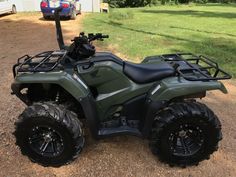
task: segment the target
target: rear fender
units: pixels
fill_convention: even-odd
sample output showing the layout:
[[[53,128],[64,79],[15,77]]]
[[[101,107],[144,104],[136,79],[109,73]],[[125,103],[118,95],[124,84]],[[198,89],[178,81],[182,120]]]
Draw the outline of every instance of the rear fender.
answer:
[[[192,95],[196,95],[199,93],[201,93],[212,90],[219,90],[226,94],[227,93],[227,89],[225,87],[221,82],[217,81],[206,81],[208,82],[200,81],[188,81],[182,78],[176,77],[170,77],[172,78],[167,78],[163,80],[159,83],[150,91],[149,96],[150,99],[156,101],[168,101],[175,98],[187,96]]]
[[[146,111],[144,125],[142,129],[142,133],[144,137],[148,138],[150,137],[150,133],[152,126],[154,118],[155,120],[156,113],[164,108],[168,105],[170,101],[176,98],[198,98],[203,96],[204,97],[205,95],[200,93],[205,93],[206,91],[213,90],[219,90],[226,94],[227,92],[226,88],[225,87],[221,82],[217,81],[210,81],[206,82],[198,81],[188,81],[182,78],[174,77],[170,78],[167,78],[163,80],[154,86],[150,91],[147,97],[147,100],[145,104],[146,108]]]

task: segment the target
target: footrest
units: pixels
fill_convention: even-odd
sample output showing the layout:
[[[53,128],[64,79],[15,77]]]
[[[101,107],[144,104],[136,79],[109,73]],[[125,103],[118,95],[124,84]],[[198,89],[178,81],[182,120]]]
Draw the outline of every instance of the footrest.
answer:
[[[103,128],[98,131],[98,135],[101,136],[109,136],[107,135],[111,136],[123,134],[128,134],[138,136],[142,136],[140,131],[138,129],[129,127],[130,126],[119,126],[121,127],[113,128]]]

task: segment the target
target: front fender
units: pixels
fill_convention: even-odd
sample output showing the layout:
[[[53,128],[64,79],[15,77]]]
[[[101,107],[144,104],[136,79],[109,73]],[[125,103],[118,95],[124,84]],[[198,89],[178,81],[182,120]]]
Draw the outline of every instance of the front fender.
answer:
[[[14,82],[12,85],[12,89],[13,93],[17,96],[24,102],[28,105],[29,101],[28,103],[27,95],[20,93],[21,89],[30,84],[55,84],[59,85],[63,88],[75,98],[81,105],[84,111],[84,113],[88,121],[89,126],[92,134],[94,138],[97,138],[98,131],[99,119],[97,112],[95,101],[91,95],[89,90],[85,83],[83,82],[79,76],[75,74],[71,74],[66,72],[61,71],[59,72],[37,73],[27,73],[19,75],[16,77]]]
[[[167,78],[161,81],[155,88],[150,91],[150,96],[149,96],[151,100],[161,101],[164,100],[171,100],[171,99],[183,96],[204,92],[211,90],[219,90],[226,94],[227,93],[227,89],[225,87],[221,82],[217,81],[206,81],[208,82],[200,81],[188,81],[183,78],[177,77],[170,77],[172,78]]]
[[[83,98],[89,95],[89,90],[84,82],[76,75],[72,75],[68,73],[63,71],[58,71],[60,72],[49,72],[39,73],[41,72],[35,73],[25,73],[17,76],[11,87],[14,94],[18,95],[22,86],[28,84],[33,84],[37,83],[44,84],[55,84],[59,85],[63,88],[69,93],[77,100],[79,101]]]

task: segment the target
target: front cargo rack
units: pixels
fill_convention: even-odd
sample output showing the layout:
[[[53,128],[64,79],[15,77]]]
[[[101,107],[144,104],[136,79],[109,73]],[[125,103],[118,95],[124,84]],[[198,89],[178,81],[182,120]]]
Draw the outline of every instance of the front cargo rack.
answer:
[[[191,53],[180,53],[176,54],[172,54],[160,55],[163,60],[168,62],[173,65],[176,70],[177,74],[181,76],[185,79],[191,81],[204,81],[217,80],[221,80],[230,79],[232,76],[220,68],[219,67],[217,63],[210,59],[202,55],[198,56]]]
[[[13,67],[13,73],[14,77],[20,72],[47,72],[51,71],[60,66],[60,61],[66,56],[67,52],[62,50],[58,51],[49,51],[38,54],[32,57],[28,55],[25,55],[21,57],[17,60],[17,62]]]

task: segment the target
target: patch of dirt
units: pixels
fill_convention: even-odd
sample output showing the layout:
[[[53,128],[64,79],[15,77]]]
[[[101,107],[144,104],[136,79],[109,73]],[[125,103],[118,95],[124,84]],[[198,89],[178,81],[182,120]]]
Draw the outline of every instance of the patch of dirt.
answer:
[[[147,141],[134,137],[126,136],[118,137],[97,141],[93,140],[87,136],[86,146],[83,151],[80,157],[70,164],[59,168],[46,168],[31,162],[27,157],[23,156],[15,145],[15,140],[12,134],[14,130],[14,123],[18,116],[23,110],[25,106],[14,96],[9,95],[11,91],[10,85],[13,80],[12,75],[12,66],[16,61],[17,58],[25,54],[35,54],[42,51],[49,50],[58,49],[55,35],[54,22],[41,20],[41,13],[34,13],[30,14],[22,14],[2,16],[0,18],[0,80],[0,96],[1,100],[0,105],[0,176],[14,177],[19,176],[31,177],[34,176],[48,176],[71,177],[80,176],[84,177],[89,176],[136,176],[134,177],[148,176],[197,177],[210,176],[214,177],[229,176],[236,176],[236,126],[235,122],[236,94],[236,85],[234,81],[225,82],[229,92],[228,96],[217,91],[208,93],[207,97],[203,100],[219,117],[222,123],[224,139],[221,141],[219,150],[211,156],[210,160],[204,161],[198,166],[189,167],[184,169],[178,168],[171,168],[167,165],[162,163],[150,152]],[[81,16],[78,16],[76,20],[64,21],[62,23],[65,38],[67,42],[79,33]]]

